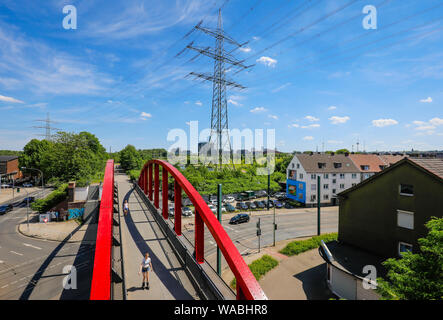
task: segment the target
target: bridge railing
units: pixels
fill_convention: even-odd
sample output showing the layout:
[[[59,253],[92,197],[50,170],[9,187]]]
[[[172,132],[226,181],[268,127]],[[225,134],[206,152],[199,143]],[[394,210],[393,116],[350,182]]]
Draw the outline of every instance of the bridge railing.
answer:
[[[114,204],[114,160],[108,160],[106,165],[99,213],[99,217],[96,242],[93,273],[91,286],[90,299],[93,300],[111,300],[111,267],[112,233],[113,206]]]
[[[267,298],[251,271],[238,250],[220,223],[201,196],[185,177],[172,165],[166,161],[158,160],[151,160],[144,165],[138,180],[138,185],[153,203],[155,207],[159,210],[160,186],[160,166],[162,169],[162,215],[164,219],[168,219],[169,214],[168,207],[168,174],[174,178],[174,230],[177,236],[182,236],[182,225],[181,221],[182,211],[182,190],[186,193],[195,208],[195,235],[194,244],[196,261],[200,264],[204,263],[204,225],[206,225],[222,253],[231,270],[236,278],[237,300],[262,300]]]

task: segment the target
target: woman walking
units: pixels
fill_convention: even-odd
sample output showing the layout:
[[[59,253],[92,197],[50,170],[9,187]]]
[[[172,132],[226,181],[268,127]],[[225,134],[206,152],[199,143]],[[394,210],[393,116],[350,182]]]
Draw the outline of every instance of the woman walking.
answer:
[[[126,216],[128,214],[129,210],[129,205],[127,200],[125,200],[124,203],[123,207],[124,209],[124,215]]]
[[[143,274],[142,285],[142,289],[144,289],[145,287],[145,280],[146,278],[146,289],[149,290],[149,271],[153,270],[152,264],[151,262],[151,258],[149,257],[149,253],[146,252],[144,257],[142,260],[139,273],[139,275],[141,271]]]

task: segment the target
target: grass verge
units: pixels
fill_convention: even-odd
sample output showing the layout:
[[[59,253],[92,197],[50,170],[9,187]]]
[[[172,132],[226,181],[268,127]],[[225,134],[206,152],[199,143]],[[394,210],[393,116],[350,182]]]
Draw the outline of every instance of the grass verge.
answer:
[[[277,266],[279,263],[277,260],[268,255],[263,255],[262,257],[258,259],[253,261],[252,263],[248,265],[250,269],[257,281],[261,278],[268,272]],[[236,278],[234,278],[231,282],[230,284],[231,288],[235,289],[236,287]]]
[[[289,243],[281,250],[279,252],[285,255],[290,256],[297,255],[306,251],[316,248],[320,246],[322,239],[326,243],[330,241],[337,240],[338,233],[331,233],[325,234],[319,236],[315,236],[309,239],[303,240],[299,240],[293,241]]]

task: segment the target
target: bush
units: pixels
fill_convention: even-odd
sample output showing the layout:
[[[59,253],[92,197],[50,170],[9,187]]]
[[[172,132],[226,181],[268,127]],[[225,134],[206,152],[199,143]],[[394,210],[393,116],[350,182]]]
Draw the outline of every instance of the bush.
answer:
[[[63,184],[58,188],[47,196],[46,198],[42,199],[38,199],[34,202],[31,205],[31,209],[39,212],[40,213],[44,213],[46,212],[58,204],[66,199],[67,195],[67,190],[68,186],[67,184]]]
[[[248,265],[250,269],[257,281],[261,279],[265,274],[277,266],[279,263],[277,260],[268,255],[263,255],[262,257],[254,261],[250,264]],[[234,278],[231,282],[230,286],[235,289],[236,285],[236,279]]]
[[[288,256],[298,255],[299,254],[312,249],[317,248],[321,245],[321,239],[326,243],[337,239],[338,233],[330,233],[322,235],[318,236],[315,236],[309,239],[305,240],[293,241],[289,243],[281,250],[279,252]]]

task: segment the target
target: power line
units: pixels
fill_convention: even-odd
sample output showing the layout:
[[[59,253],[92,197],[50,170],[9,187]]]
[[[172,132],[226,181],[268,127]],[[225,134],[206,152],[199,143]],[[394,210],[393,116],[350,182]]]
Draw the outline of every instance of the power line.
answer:
[[[44,129],[45,129],[45,134],[40,134],[37,136],[44,136],[45,138],[45,140],[50,141],[52,137],[51,132],[51,130],[62,130],[51,126],[51,123],[57,123],[54,121],[50,120],[49,112],[47,112],[47,116],[46,119],[38,119],[33,121],[45,122],[44,123],[46,124],[43,126],[33,126],[33,128]]]

